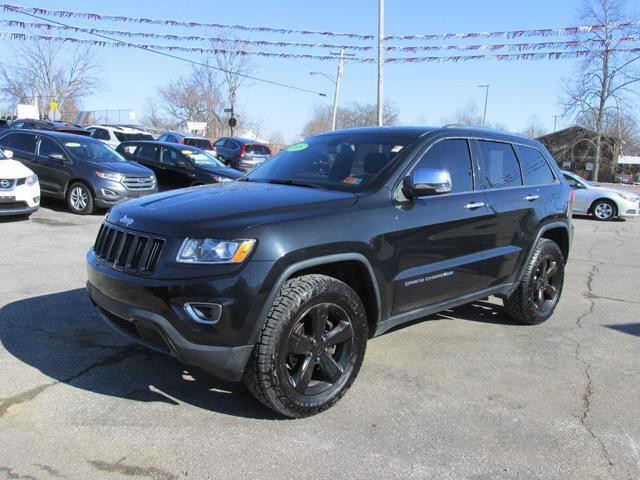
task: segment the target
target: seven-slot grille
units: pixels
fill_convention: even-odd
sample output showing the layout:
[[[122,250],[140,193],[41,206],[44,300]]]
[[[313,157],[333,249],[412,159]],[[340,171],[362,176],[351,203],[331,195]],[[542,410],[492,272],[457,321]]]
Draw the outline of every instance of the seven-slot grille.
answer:
[[[137,191],[152,190],[155,186],[155,180],[153,176],[137,177],[125,176],[122,181],[122,184],[128,189],[133,191]]]
[[[94,255],[99,262],[125,272],[148,275],[153,272],[158,260],[165,241],[160,238],[149,235],[114,228],[106,224],[102,224],[94,245]]]

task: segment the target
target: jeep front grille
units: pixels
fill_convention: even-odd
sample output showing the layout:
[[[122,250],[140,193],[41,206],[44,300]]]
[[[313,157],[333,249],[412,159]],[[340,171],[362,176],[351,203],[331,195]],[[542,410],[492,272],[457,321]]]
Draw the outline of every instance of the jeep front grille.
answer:
[[[155,179],[153,176],[141,177],[137,177],[125,176],[121,183],[127,188],[132,191],[142,191],[151,190],[155,188]]]
[[[102,223],[93,248],[95,258],[101,263],[119,270],[129,273],[138,273],[146,275],[153,273],[164,244],[164,239],[148,235],[116,228]]]

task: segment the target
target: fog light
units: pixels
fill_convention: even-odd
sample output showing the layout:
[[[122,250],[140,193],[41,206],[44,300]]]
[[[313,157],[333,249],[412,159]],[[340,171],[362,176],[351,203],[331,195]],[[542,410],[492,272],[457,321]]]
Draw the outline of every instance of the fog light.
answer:
[[[184,303],[184,310],[191,319],[198,323],[211,325],[217,323],[220,319],[222,311],[222,305],[211,303]]]
[[[110,198],[116,198],[120,195],[118,193],[111,190],[102,188],[101,191],[103,196]]]
[[[33,202],[37,204],[38,202],[39,204],[40,197],[38,196],[34,197],[33,198]]]

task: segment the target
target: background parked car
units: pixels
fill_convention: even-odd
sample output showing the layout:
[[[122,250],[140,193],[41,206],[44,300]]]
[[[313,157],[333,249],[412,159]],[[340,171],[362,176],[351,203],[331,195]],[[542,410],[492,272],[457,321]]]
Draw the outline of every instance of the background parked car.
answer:
[[[201,136],[172,131],[165,133],[158,138],[157,141],[171,143],[176,143],[196,147],[202,150],[215,154],[215,150],[211,142],[206,138]]]
[[[38,175],[42,195],[66,200],[71,211],[78,214],[90,214],[96,206],[106,208],[131,198],[137,198],[157,191],[156,179],[152,171],[143,166],[130,163],[112,149],[100,141],[87,137],[71,134],[41,130],[12,130],[0,132],[0,147],[12,152],[15,159],[23,163]]]
[[[623,218],[640,216],[640,196],[624,190],[616,189],[602,186],[598,184],[592,183],[571,172],[563,171],[562,173],[572,189],[575,197],[573,212],[581,214],[589,214],[602,221],[607,221],[617,217]]]
[[[4,119],[0,119],[0,130],[6,129],[10,128],[10,124],[8,120]]]
[[[122,141],[145,140],[154,140],[152,135],[144,131],[128,127],[103,125],[92,125],[85,128],[90,132],[92,137],[105,143],[115,149]]]
[[[246,171],[252,170],[269,159],[272,155],[270,147],[266,144],[245,138],[235,137],[224,137],[217,140],[214,144],[217,157],[231,167],[239,170]]]
[[[0,216],[29,216],[39,208],[40,196],[40,188],[37,175],[27,167],[18,161],[10,159],[14,154],[8,150],[6,155],[0,151]]]
[[[26,119],[15,120],[11,125],[11,128],[16,129],[22,129],[45,130],[54,131],[77,134],[78,135],[90,136],[91,133],[77,125],[64,122],[44,120]]]
[[[141,164],[153,170],[162,189],[171,189],[206,184],[230,181],[241,176],[241,172],[228,167],[209,153],[199,148],[164,142],[136,141],[132,142],[122,142],[116,150],[126,158]]]

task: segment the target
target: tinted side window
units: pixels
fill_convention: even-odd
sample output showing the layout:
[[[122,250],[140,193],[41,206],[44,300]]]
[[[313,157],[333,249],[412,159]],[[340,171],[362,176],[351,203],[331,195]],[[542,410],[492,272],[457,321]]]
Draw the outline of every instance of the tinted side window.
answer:
[[[156,158],[156,151],[157,147],[153,145],[144,145],[136,147],[134,155],[139,158],[141,158],[151,162],[154,162]]]
[[[219,147],[222,148],[225,141],[224,139],[219,139],[221,140],[218,140],[214,143],[215,147]]]
[[[43,156],[48,156],[54,154],[64,155],[62,149],[52,140],[48,138],[41,137],[38,146],[38,155]]]
[[[555,182],[555,177],[550,167],[542,153],[538,150],[530,147],[522,146],[517,146],[520,157],[525,186],[526,185],[534,185],[551,184]]]
[[[519,166],[513,147],[509,144],[489,141],[478,141],[483,159],[483,176],[487,187],[492,188],[501,188],[521,186],[522,182]]]
[[[14,150],[19,150],[23,152],[31,153],[35,153],[36,139],[35,134],[14,134],[9,136],[8,144],[8,148]]]
[[[225,140],[224,147],[225,148],[233,150],[239,149],[239,146],[234,142],[230,140]]]
[[[419,161],[415,168],[428,168],[448,171],[451,177],[452,183],[452,192],[464,192],[473,190],[473,175],[471,157],[467,140],[461,139],[442,140],[432,146],[423,156]]]
[[[109,140],[110,138],[109,132],[107,130],[98,128],[95,132],[94,137],[95,138],[101,140]]]

